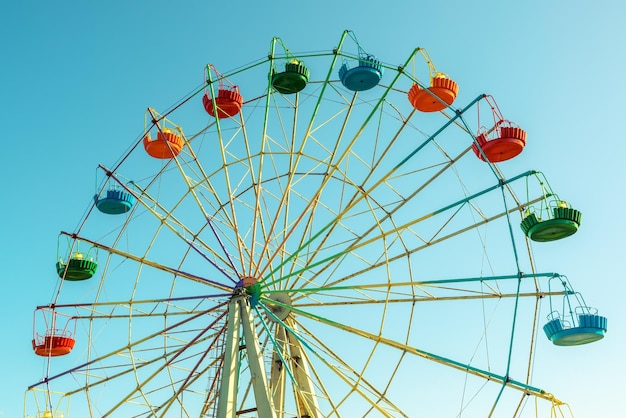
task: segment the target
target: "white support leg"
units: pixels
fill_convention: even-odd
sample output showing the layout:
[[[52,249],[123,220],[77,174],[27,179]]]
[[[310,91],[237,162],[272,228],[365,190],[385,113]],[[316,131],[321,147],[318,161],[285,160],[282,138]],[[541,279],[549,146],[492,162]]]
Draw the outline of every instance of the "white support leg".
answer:
[[[319,412],[319,408],[315,394],[314,386],[310,376],[310,372],[307,360],[299,340],[287,332],[290,354],[291,364],[290,364],[297,388],[293,387],[300,417],[305,418],[316,418],[320,417]],[[297,328],[294,321],[287,319],[287,324],[297,335]]]
[[[270,380],[270,390],[272,394],[273,402],[278,418],[283,418],[284,416],[285,399],[287,375],[285,366],[283,361],[287,361],[288,357],[287,342],[287,338],[285,328],[277,324],[276,328],[275,337],[276,345],[273,353]]]
[[[224,360],[221,372],[217,414],[217,418],[236,418],[237,406],[237,395],[239,360],[240,326],[240,310],[237,302],[239,298],[232,298],[228,306],[227,323],[227,331],[225,343]]]
[[[272,403],[272,398],[268,387],[261,349],[258,343],[258,339],[248,304],[245,298],[236,298],[241,310],[241,321],[246,347],[252,386],[256,402],[258,416],[265,418],[275,418],[276,416]]]

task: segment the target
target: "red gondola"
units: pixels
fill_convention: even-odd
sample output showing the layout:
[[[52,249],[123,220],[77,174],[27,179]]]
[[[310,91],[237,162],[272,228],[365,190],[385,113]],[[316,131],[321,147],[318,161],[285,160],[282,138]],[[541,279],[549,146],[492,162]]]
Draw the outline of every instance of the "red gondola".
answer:
[[[232,117],[239,113],[243,104],[243,98],[239,91],[239,87],[233,84],[217,71],[213,65],[209,64],[206,68],[205,85],[205,93],[202,98],[202,102],[206,112],[210,115],[220,119]],[[217,96],[216,97],[213,86],[212,71],[217,76],[218,86]]]
[[[482,160],[494,163],[505,161],[515,157],[521,153],[526,144],[526,132],[514,123],[504,119],[495,101],[491,96],[487,96],[485,101],[489,104],[494,121],[493,125],[489,130],[481,126],[475,137],[475,141],[472,148],[477,157]],[[479,114],[479,127],[480,125],[480,112]]]
[[[52,357],[61,356],[69,354],[74,347],[75,339],[71,336],[75,334],[76,324],[75,318],[67,318],[62,328],[58,328],[59,313],[52,308],[43,307],[45,308],[38,308],[35,312],[34,328],[33,332],[32,347],[36,355],[46,357]],[[45,326],[44,334],[40,334],[37,329],[37,317],[43,318]],[[73,323],[73,330],[70,329]]]

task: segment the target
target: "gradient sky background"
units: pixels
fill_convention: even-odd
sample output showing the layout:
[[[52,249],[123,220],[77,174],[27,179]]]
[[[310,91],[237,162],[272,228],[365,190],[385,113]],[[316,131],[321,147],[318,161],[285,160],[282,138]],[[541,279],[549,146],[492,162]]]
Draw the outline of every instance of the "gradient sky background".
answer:
[[[264,2],[138,1],[4,1],[0,6],[3,23],[0,27],[0,118],[3,135],[0,176],[3,192],[0,221],[3,294],[0,354],[0,418],[22,416],[24,389],[43,375],[43,361],[34,355],[31,348],[33,307],[49,302],[56,278],[54,270],[58,232],[72,229],[83,214],[88,196],[93,195],[96,164],[115,162],[142,128],[145,107],[166,108],[201,82],[204,66],[210,62],[227,70],[266,56],[271,38],[279,35],[293,51],[332,50],[344,29],[354,30],[360,42],[387,62],[401,62],[414,47],[426,47],[438,68],[450,74],[472,98],[483,92],[495,96],[501,109],[529,132],[529,144],[522,155],[529,167],[544,171],[557,193],[583,212],[583,225],[577,234],[543,252],[537,248],[539,270],[564,272],[590,305],[596,306],[609,322],[607,337],[599,343],[573,348],[554,347],[542,339],[538,347],[542,384],[571,405],[576,417],[609,417],[622,415],[626,382],[624,302],[626,276],[623,267],[626,225],[624,207],[626,136],[621,130],[626,118],[621,103],[626,92],[625,7],[621,1],[540,1],[508,2],[492,0],[435,2],[431,1],[268,1]]]

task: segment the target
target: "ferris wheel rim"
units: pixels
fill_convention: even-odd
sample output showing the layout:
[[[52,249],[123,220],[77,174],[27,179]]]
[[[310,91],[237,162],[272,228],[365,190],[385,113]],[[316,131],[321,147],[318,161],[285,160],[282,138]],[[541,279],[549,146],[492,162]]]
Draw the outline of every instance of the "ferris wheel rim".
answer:
[[[425,211],[421,217],[396,224],[395,213],[403,213],[416,196],[391,184],[397,181],[394,176],[397,172],[408,178],[419,178],[413,170],[405,170],[405,164],[433,143],[440,133],[460,120],[462,125],[467,125],[462,116],[486,96],[480,95],[465,107],[450,113],[440,129],[417,146],[409,149],[401,159],[394,161],[395,166],[385,166],[382,177],[377,170],[384,165],[386,154],[378,154],[380,161],[371,164],[372,172],[356,181],[343,171],[342,165],[356,154],[355,161],[368,154],[354,152],[351,145],[343,148],[337,143],[335,148],[340,155],[336,157],[334,151],[322,157],[309,157],[301,152],[307,146],[302,144],[299,152],[294,148],[283,151],[272,141],[279,142],[274,138],[266,139],[265,126],[261,148],[257,151],[244,151],[240,157],[228,159],[234,140],[246,128],[243,116],[237,121],[234,115],[228,115],[232,120],[220,117],[218,112],[213,113],[214,120],[187,139],[182,132],[184,146],[152,174],[152,178],[142,186],[138,183],[128,184],[117,180],[117,175],[124,167],[123,161],[131,157],[124,156],[121,163],[109,171],[103,168],[108,179],[115,181],[135,199],[135,206],[127,212],[128,219],[136,219],[140,216],[153,217],[158,224],[157,230],[144,246],[142,254],[121,250],[124,235],[129,228],[127,223],[120,227],[112,245],[101,244],[99,240],[81,236],[86,220],[82,222],[76,233],[65,233],[75,241],[85,242],[95,246],[108,254],[100,287],[105,288],[104,277],[108,275],[114,276],[115,269],[125,269],[124,263],[135,263],[139,271],[134,279],[136,289],[144,285],[143,270],[170,274],[171,286],[170,296],[157,298],[119,300],[111,303],[116,306],[129,305],[128,311],[114,318],[140,323],[142,317],[140,305],[154,304],[154,310],[164,321],[163,334],[193,321],[185,319],[168,319],[191,315],[194,319],[198,318],[176,303],[186,303],[195,298],[199,307],[205,301],[222,300],[215,310],[200,310],[203,316],[213,311],[220,319],[228,317],[225,304],[236,299],[242,301],[239,307],[249,306],[254,320],[250,323],[264,339],[261,344],[262,350],[268,350],[273,352],[295,350],[306,355],[311,369],[308,383],[293,370],[297,367],[285,358],[281,358],[293,385],[296,399],[291,407],[319,414],[325,407],[338,416],[342,405],[352,403],[352,395],[366,402],[368,414],[376,411],[384,416],[393,413],[404,414],[401,406],[397,406],[387,395],[376,395],[376,386],[365,376],[365,372],[370,366],[370,360],[365,361],[361,370],[343,365],[347,372],[336,372],[330,362],[342,363],[342,357],[323,345],[323,340],[318,340],[311,324],[316,322],[330,328],[335,328],[349,335],[375,342],[368,357],[375,358],[387,346],[403,354],[394,366],[398,371],[406,353],[457,369],[508,388],[518,389],[521,393],[519,404],[523,402],[524,396],[529,394],[553,402],[554,396],[530,384],[530,370],[533,354],[532,343],[530,347],[528,374],[525,379],[517,380],[508,375],[508,370],[498,373],[428,351],[408,343],[412,335],[411,326],[414,314],[412,307],[406,333],[399,338],[408,341],[404,344],[385,336],[388,320],[381,319],[378,332],[369,331],[369,326],[360,329],[321,314],[320,309],[325,308],[367,306],[381,305],[383,318],[393,311],[392,305],[404,303],[413,305],[418,301],[468,301],[473,300],[534,298],[538,300],[549,294],[537,287],[534,292],[504,292],[494,288],[480,290],[465,288],[460,284],[455,289],[447,279],[417,280],[411,277],[405,282],[391,283],[393,275],[389,272],[382,274],[380,283],[358,283],[360,279],[370,277],[372,273],[383,271],[389,265],[395,266],[422,250],[426,253],[430,247],[455,239],[457,235],[480,228],[499,219],[505,219],[510,230],[512,215],[522,210],[528,202],[504,208],[501,213],[481,218],[475,222],[448,233],[447,224],[454,224],[461,208],[475,209],[469,202],[492,190],[503,191],[508,184],[531,174],[527,172],[505,180],[497,168],[491,173],[498,180],[494,186],[448,202],[431,211]],[[189,358],[199,359],[197,369],[191,368],[187,378],[176,378],[173,371],[177,366],[175,359],[184,357],[187,350],[201,343],[215,347],[228,332],[223,327],[217,332],[199,327],[196,336],[186,336],[188,343],[174,342],[177,336],[164,343],[163,349],[171,358],[157,371],[170,374],[170,385],[177,388],[176,397],[200,378],[196,371],[202,369],[200,363],[210,352],[189,354]],[[350,92],[341,91],[341,97],[350,97],[345,106],[345,125],[351,116],[352,109],[358,106],[368,106],[369,112],[351,140],[347,135],[349,144],[361,139],[361,131],[376,126],[376,117],[382,119],[387,116],[379,109],[386,106],[387,95],[400,89],[395,87],[395,81],[407,76],[403,69],[413,57],[412,55],[404,66],[396,67],[394,80],[381,87],[382,93],[372,103],[357,101],[360,91]],[[132,342],[129,331],[128,344],[99,358],[96,353],[84,366],[85,388],[102,384],[110,379],[91,380],[89,366],[114,355],[129,356],[133,369],[150,368],[153,363],[134,363],[132,350],[146,341]],[[204,168],[196,155],[202,146],[203,138],[211,129],[218,139],[222,162],[212,170]],[[160,232],[170,235],[185,249],[180,253],[178,262],[173,259],[163,263],[151,259],[151,253],[160,254],[152,248],[161,240]],[[161,180],[175,172],[187,190],[169,203],[160,204],[160,195],[152,192]],[[527,279],[536,281],[555,273],[523,273],[517,265],[509,275],[481,276],[458,278],[459,283],[484,283],[493,280],[518,280]],[[272,100],[281,100],[273,96],[290,92],[272,91],[271,78],[266,96],[258,96],[243,105],[253,100],[264,104],[266,112],[274,111],[291,116],[290,111],[297,108],[300,92],[295,93],[297,98],[284,101],[287,105],[272,107]],[[330,399],[332,390],[324,388],[321,376],[323,367],[336,373],[338,379],[343,379],[351,390],[349,394],[339,395],[336,402]],[[178,296],[176,290],[181,282],[210,287],[215,291],[224,292],[203,296]],[[441,215],[440,225],[431,238],[423,238],[411,230],[422,220],[429,220]],[[312,117],[305,126],[305,137],[315,144],[317,131],[322,131],[326,123],[337,120],[335,114],[329,114],[323,122]],[[178,216],[180,209],[188,207],[199,211],[206,222],[202,225],[195,224],[188,226]],[[107,296],[99,290],[93,304],[85,303],[81,307],[94,313],[85,315],[92,321],[107,318],[106,313],[96,317],[95,312],[109,302],[99,301]],[[347,193],[338,196],[340,204],[319,203],[318,196],[326,196],[324,191],[326,187]],[[126,396],[125,401],[150,403],[150,392],[142,388],[143,382],[135,392]],[[446,169],[456,169],[456,161],[468,156],[473,143],[469,142],[457,156],[449,157],[449,168],[443,162],[441,172],[447,174]],[[321,83],[321,98],[326,88],[336,91],[341,89],[339,82],[330,76],[335,64],[334,59],[327,76]],[[185,270],[184,266],[196,258],[203,259],[209,271],[200,274]],[[379,187],[398,194],[398,198],[382,204],[377,203]],[[273,58],[256,62],[250,66],[227,74],[216,81],[230,77],[265,64],[273,65]],[[384,247],[383,253],[374,260],[366,260],[360,250]],[[277,164],[290,157],[290,162],[286,169],[274,168],[266,172],[260,166],[264,164],[271,165],[275,156]],[[414,113],[413,109],[394,131],[400,137]],[[167,410],[181,401],[171,398],[157,407],[164,415]],[[307,196],[302,196],[301,184],[318,187]],[[288,344],[277,342],[278,329],[285,329],[283,339],[293,338]],[[61,302],[58,298],[53,304],[60,308],[76,308],[79,306]],[[325,56],[334,58],[343,57],[354,58],[349,54],[343,54],[335,50]],[[408,234],[413,234],[412,240],[422,239],[423,245],[405,243]],[[240,124],[232,133],[221,126],[231,122]],[[178,105],[163,114],[163,118],[173,117],[173,112],[179,109]],[[367,227],[358,224],[358,219],[366,218],[372,223]],[[180,104],[185,104],[200,93],[197,89],[190,97],[182,100]],[[319,99],[313,107],[316,113],[325,102]],[[226,177],[225,185],[221,186],[213,178]],[[319,399],[309,393],[314,387],[320,391]],[[349,238],[335,239],[336,231],[342,232]],[[156,348],[152,347],[145,352],[137,348],[137,355],[142,356]],[[428,296],[427,287],[432,292],[442,291],[440,296]],[[406,252],[392,252],[402,245],[407,246]],[[156,333],[146,339],[155,340],[164,336]],[[311,406],[314,400],[325,403],[325,406]],[[152,119],[150,129],[163,119]],[[430,188],[430,182],[436,183],[439,179],[435,177],[423,187]],[[352,266],[348,256],[353,257],[353,263],[361,265],[357,268]],[[55,380],[58,376],[46,377],[46,383]],[[291,140],[297,135],[288,133],[284,137]],[[393,378],[389,378],[383,386],[391,386]],[[344,138],[343,133],[337,133],[338,143]],[[219,381],[219,371],[210,386]],[[415,295],[419,292],[425,292],[422,300]],[[222,193],[221,198],[212,199],[211,193],[217,195]],[[292,236],[297,238],[295,247],[291,245]],[[258,216],[242,215],[247,210]],[[234,235],[225,231],[230,227],[234,228]],[[86,218],[94,216],[95,211],[89,211]],[[535,306],[534,318],[538,315],[538,305]],[[298,387],[309,384],[307,391]],[[250,183],[242,185],[247,175]],[[243,202],[257,200],[248,206]],[[155,392],[163,390],[164,386],[155,388]],[[371,213],[367,214],[367,204],[371,207]],[[119,405],[114,405],[110,411],[115,411]],[[388,73],[391,66],[383,65]],[[286,299],[280,299],[278,295],[286,295]],[[89,329],[89,336],[97,336]],[[202,413],[207,412],[209,407],[205,406]],[[322,220],[317,222],[313,213]],[[362,373],[361,377],[348,377]],[[303,170],[293,170],[301,165]],[[350,290],[353,295],[343,295]],[[132,148],[129,155],[138,149]],[[134,372],[139,381],[139,372]],[[533,336],[537,325],[533,325]],[[268,123],[267,115],[263,123]],[[159,303],[166,307],[158,308]],[[498,396],[493,407],[498,403]],[[321,54],[310,54],[315,57]]]

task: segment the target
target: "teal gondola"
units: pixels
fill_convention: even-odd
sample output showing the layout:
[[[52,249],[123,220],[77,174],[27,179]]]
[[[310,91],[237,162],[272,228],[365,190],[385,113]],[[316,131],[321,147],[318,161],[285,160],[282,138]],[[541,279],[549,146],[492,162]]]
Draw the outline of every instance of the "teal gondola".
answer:
[[[134,196],[125,190],[121,190],[118,188],[112,187],[103,194],[94,196],[96,206],[100,212],[113,215],[126,213],[131,210],[135,202]]]
[[[567,320],[561,319],[558,313],[551,313],[548,321],[543,328],[547,337],[554,345],[561,346],[572,346],[585,344],[597,341],[603,338],[607,330],[607,318],[596,313],[580,313],[575,316],[575,322],[571,322]],[[584,307],[577,307],[581,310],[589,310],[592,308]]]
[[[598,314],[597,309],[587,306],[580,294],[572,291],[567,281],[558,275],[564,287],[563,298],[563,305],[561,310],[552,310],[552,299],[553,297],[550,291],[550,305],[551,311],[547,318],[548,322],[543,327],[544,332],[549,340],[555,345],[560,346],[573,346],[591,343],[603,339],[607,330],[607,318]]]

